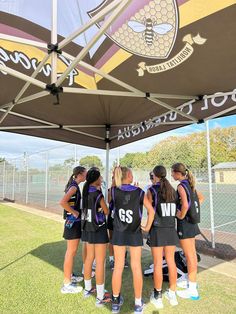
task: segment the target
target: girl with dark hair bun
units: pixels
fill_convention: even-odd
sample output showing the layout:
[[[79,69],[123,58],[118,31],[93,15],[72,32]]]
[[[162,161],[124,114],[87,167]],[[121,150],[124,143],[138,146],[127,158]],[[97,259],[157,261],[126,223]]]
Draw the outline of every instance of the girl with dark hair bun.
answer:
[[[176,297],[176,293],[177,271],[174,257],[176,246],[179,242],[177,232],[175,228],[175,221],[177,202],[176,192],[169,182],[166,178],[166,168],[160,165],[153,168],[153,185],[147,190],[147,197],[152,204],[155,210],[155,217],[150,233],[150,246],[152,251],[154,267],[154,290],[149,301],[154,304],[157,309],[163,308],[162,295],[162,289],[163,275],[162,270],[163,252],[168,265],[169,283],[169,289],[165,294],[165,296],[169,301],[172,306],[179,305]]]
[[[200,215],[200,205],[204,199],[203,195],[195,189],[195,180],[191,172],[187,169],[185,165],[181,163],[177,163],[172,166],[172,176],[175,180],[180,182],[177,188],[179,203],[177,215],[177,230],[180,241],[180,244],[184,252],[187,261],[188,275],[188,282],[186,283],[187,289],[182,291],[178,291],[177,293],[180,297],[194,300],[198,300],[199,296],[197,288],[196,278],[197,272],[197,257],[195,243],[195,236],[199,234],[200,232],[198,224],[191,220],[190,213],[198,211]]]
[[[68,181],[65,188],[65,196],[61,199],[60,204],[64,210],[64,215],[65,223],[63,236],[67,241],[67,248],[64,261],[64,284],[60,291],[63,293],[77,293],[82,291],[82,287],[77,287],[72,284],[72,274],[73,264],[74,258],[77,252],[78,247],[81,236],[81,209],[80,205],[81,199],[81,194],[79,186],[80,183],[85,181],[86,176],[87,172],[85,168],[80,166],[78,166],[73,169],[73,172]]]
[[[88,171],[83,189],[83,220],[82,222],[83,238],[86,242],[87,252],[84,267],[84,282],[85,284],[84,297],[90,297],[95,292],[95,288],[92,287],[91,279],[92,271],[92,265],[95,258],[96,268],[95,274],[96,278],[96,288],[97,296],[95,305],[100,308],[111,301],[109,293],[105,293],[104,284],[105,279],[104,276],[104,268],[107,244],[109,241],[107,232],[106,217],[109,211],[105,202],[104,197],[101,191],[102,178],[100,172],[96,168],[92,168]]]

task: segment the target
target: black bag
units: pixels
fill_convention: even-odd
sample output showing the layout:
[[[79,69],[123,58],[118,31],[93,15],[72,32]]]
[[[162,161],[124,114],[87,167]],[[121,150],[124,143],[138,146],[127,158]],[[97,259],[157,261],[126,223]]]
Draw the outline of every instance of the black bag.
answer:
[[[190,185],[188,185],[183,182],[180,183],[180,184],[185,190],[188,198],[189,206],[188,213],[187,211],[186,217],[187,221],[193,224],[201,223],[200,222],[200,205],[198,196],[196,190],[194,192],[191,188]]]
[[[185,277],[188,272],[187,269],[187,264],[185,256],[183,252],[184,251],[178,251],[176,252],[175,253],[175,261],[177,269],[177,278],[184,277]],[[162,266],[163,276],[163,281],[169,281],[168,270],[168,266],[164,257],[163,258]],[[153,264],[143,272],[145,277],[152,276],[154,271]],[[197,252],[197,258],[198,262],[201,261],[201,258],[199,254]]]

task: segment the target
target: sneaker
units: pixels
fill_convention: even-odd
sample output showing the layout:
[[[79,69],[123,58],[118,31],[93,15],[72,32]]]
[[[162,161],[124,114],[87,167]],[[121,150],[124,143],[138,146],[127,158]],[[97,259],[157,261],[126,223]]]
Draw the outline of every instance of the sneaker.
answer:
[[[192,289],[190,290],[189,288],[181,291],[177,291],[177,295],[180,297],[185,299],[198,300],[200,299],[197,289]]]
[[[111,270],[114,270],[114,260],[110,260],[109,262],[109,266]]]
[[[181,276],[181,277],[177,279],[177,287],[185,289],[189,288],[188,287],[189,282],[188,281],[188,276]]]
[[[178,305],[178,302],[176,297],[176,293],[174,292],[170,292],[170,290],[167,290],[165,294],[166,299],[168,299],[171,305],[174,306]]]
[[[84,297],[87,298],[94,294],[96,292],[96,288],[94,287],[92,287],[91,290],[87,291],[89,290],[84,290]]]
[[[119,313],[122,305],[123,305],[124,301],[123,297],[120,294],[119,297],[115,298],[112,295],[112,313]]]
[[[164,306],[163,307],[162,296],[162,291],[155,291],[155,292],[153,291],[150,298],[150,302],[158,309],[162,309]]]
[[[143,313],[144,303],[142,300],[142,305],[136,305],[135,303],[134,310],[134,314],[142,314]]]
[[[83,288],[80,286],[76,286],[71,283],[70,284],[66,284],[65,286],[65,283],[61,289],[61,293],[65,294],[70,293],[78,293],[82,292]]]
[[[95,305],[98,307],[102,307],[107,304],[111,302],[111,296],[107,291],[104,295],[103,299],[101,300],[97,298],[96,299]]]
[[[75,275],[77,274],[72,273],[71,278],[72,283],[78,283],[82,281],[83,281],[83,277],[81,276]]]

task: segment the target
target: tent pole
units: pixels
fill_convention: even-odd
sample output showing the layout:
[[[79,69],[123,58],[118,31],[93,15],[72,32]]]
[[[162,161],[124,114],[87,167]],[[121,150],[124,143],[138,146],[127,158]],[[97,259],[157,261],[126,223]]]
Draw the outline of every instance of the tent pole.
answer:
[[[105,198],[106,202],[108,202],[108,195],[109,179],[109,164],[110,142],[110,125],[107,125],[106,128],[106,139],[105,137],[106,145],[106,161],[105,178],[106,183]]]
[[[209,189],[209,194],[210,208],[211,226],[211,236],[212,248],[215,249],[215,237],[214,218],[214,212],[213,203],[212,184],[212,178],[211,163],[211,159],[210,142],[209,125],[209,121],[206,121],[205,123],[206,127],[206,131],[207,149],[207,159],[208,171]]]
[[[100,21],[103,17],[113,10],[120,4],[122,0],[118,0],[114,1],[108,5],[102,10],[81,27],[74,32],[66,38],[59,43],[59,47],[57,48],[61,49],[64,47],[74,39],[80,35],[82,33],[83,33],[93,25]]]
[[[57,0],[52,0],[52,19],[51,38],[51,44],[56,45],[57,43]],[[51,54],[51,70],[52,68],[51,75],[51,84],[55,83],[57,79],[57,53],[56,51],[52,51]]]
[[[117,17],[128,5],[131,1],[132,0],[123,0],[119,5],[111,14],[103,24],[97,33],[80,52],[76,57],[74,60],[63,73],[57,81],[55,86],[60,86],[66,78],[68,75],[77,65],[85,56],[94,45],[104,33],[107,29]],[[60,44],[59,47],[60,49]]]

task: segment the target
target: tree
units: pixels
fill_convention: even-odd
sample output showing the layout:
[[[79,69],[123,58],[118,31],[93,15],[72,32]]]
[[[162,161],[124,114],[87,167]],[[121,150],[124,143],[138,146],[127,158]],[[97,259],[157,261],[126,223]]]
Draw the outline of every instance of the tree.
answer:
[[[95,156],[86,156],[82,158],[81,157],[79,164],[82,166],[87,167],[85,168],[97,167],[101,170],[103,169],[103,165],[102,162],[99,157]]]

